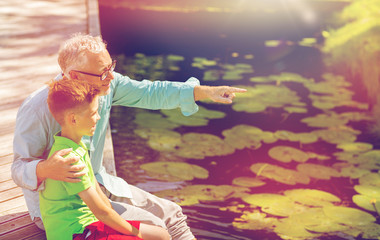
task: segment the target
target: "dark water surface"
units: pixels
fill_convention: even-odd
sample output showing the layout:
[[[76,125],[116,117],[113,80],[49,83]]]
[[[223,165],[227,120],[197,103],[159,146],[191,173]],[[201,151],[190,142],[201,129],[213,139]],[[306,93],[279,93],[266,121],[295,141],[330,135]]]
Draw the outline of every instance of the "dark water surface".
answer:
[[[316,48],[282,44],[276,48],[265,47],[264,42],[268,40],[277,40],[298,42],[304,38],[315,38],[322,43],[321,30],[325,28],[326,21],[333,13],[341,10],[345,3],[327,3],[322,7],[317,5],[314,22],[307,22],[297,10],[272,13],[261,12],[219,13],[202,12],[184,13],[120,9],[102,6],[100,12],[101,26],[103,38],[108,42],[108,48],[112,56],[123,54],[131,59],[137,53],[142,53],[147,56],[166,55],[173,54],[183,56],[184,60],[179,63],[180,70],[166,75],[164,80],[183,81],[193,76],[201,80],[201,84],[210,85],[255,85],[248,79],[255,76],[264,76],[286,72],[293,72],[307,78],[320,79],[325,70],[320,51]],[[297,142],[278,141],[274,144],[264,144],[257,150],[242,149],[228,156],[216,157],[207,157],[203,160],[187,159],[187,163],[196,164],[209,170],[209,178],[182,182],[163,182],[148,176],[138,167],[144,163],[162,160],[166,155],[152,149],[146,144],[146,140],[135,135],[133,131],[138,126],[133,121],[138,109],[119,107],[113,107],[111,119],[115,155],[118,175],[130,183],[152,192],[194,184],[230,185],[233,179],[239,176],[254,176],[249,167],[256,162],[264,161],[291,169],[295,168],[296,163],[283,163],[267,158],[267,151],[275,145],[300,146]],[[238,198],[221,202],[204,203],[183,207],[184,213],[188,215],[188,222],[198,239],[209,239],[269,240],[282,239],[274,233],[264,231],[242,230],[234,228],[231,223],[242,214],[218,209],[242,203]],[[226,118],[211,120],[205,127],[181,127],[175,130],[183,134],[188,132],[211,133],[222,137],[221,132],[239,124],[251,125],[266,131],[286,130],[296,132],[308,132],[315,129],[299,123],[302,118],[323,112],[310,106],[307,114],[291,114],[285,119],[281,108],[270,108],[263,113],[254,113],[236,112],[228,105],[219,105],[199,103],[209,109],[226,112]],[[294,188],[307,188],[323,190],[339,196],[345,206],[356,207],[351,198],[355,193],[352,182],[347,178],[337,178],[333,180],[312,180],[310,184],[290,186],[270,181],[264,186],[252,189],[251,193],[275,193]],[[203,70],[192,67],[193,57],[203,57],[209,59],[218,59],[225,64],[247,63],[253,67],[254,73],[244,74],[242,80],[232,81],[220,80],[213,82],[202,82]],[[304,144],[302,150],[328,155],[336,151],[335,146],[327,143]],[[300,83],[283,83],[288,87],[297,92],[303,102],[311,106],[307,91]],[[353,128],[364,131],[357,141],[369,142],[371,136],[365,133],[366,125],[362,123],[354,123]],[[320,239],[354,239],[343,236],[325,237]],[[254,59],[243,58],[248,54],[254,54]],[[354,87],[359,94],[361,85]],[[324,162],[329,165],[333,163],[334,159]],[[232,53],[239,53],[239,57],[233,57]]]

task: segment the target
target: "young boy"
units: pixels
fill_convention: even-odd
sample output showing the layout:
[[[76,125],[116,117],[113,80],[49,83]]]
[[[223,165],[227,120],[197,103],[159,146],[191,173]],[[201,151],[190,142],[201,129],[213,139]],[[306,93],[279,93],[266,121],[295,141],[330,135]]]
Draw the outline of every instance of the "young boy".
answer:
[[[55,141],[48,156],[61,149],[72,148],[72,152],[66,156],[76,156],[80,158],[80,162],[86,165],[86,174],[82,177],[80,182],[72,183],[47,179],[45,183],[45,188],[39,194],[42,219],[45,227],[48,240],[95,239],[140,239],[165,240],[171,238],[166,230],[160,227],[144,224],[137,221],[126,221],[114,211],[108,199],[101,190],[94,176],[86,146],[81,141],[83,135],[93,136],[97,122],[100,118],[98,111],[98,95],[99,91],[87,83],[63,79],[51,83],[47,102],[52,115],[61,126],[61,131],[54,136]]]

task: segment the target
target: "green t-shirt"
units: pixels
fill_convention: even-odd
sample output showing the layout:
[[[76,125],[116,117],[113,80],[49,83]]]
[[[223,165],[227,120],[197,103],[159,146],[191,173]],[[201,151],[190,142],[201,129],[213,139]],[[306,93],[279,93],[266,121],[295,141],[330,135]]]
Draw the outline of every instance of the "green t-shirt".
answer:
[[[45,189],[39,192],[40,207],[42,218],[48,240],[72,240],[72,235],[83,232],[86,226],[98,220],[95,216],[79,196],[78,193],[87,189],[91,186],[95,186],[95,179],[87,149],[81,141],[80,146],[71,140],[60,136],[58,132],[54,137],[55,141],[50,152],[49,157],[54,153],[59,150],[72,147],[73,151],[64,157],[73,156],[81,157],[79,163],[84,163],[87,167],[83,170],[88,173],[81,177],[81,182],[75,183],[71,183],[49,179],[45,179]]]

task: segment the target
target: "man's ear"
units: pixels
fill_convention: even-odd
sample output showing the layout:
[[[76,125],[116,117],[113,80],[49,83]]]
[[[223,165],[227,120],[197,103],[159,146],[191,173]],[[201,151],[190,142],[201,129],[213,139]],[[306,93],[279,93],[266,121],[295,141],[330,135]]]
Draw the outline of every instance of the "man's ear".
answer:
[[[75,80],[79,79],[79,76],[77,72],[72,70],[70,72],[69,70],[70,79]]]

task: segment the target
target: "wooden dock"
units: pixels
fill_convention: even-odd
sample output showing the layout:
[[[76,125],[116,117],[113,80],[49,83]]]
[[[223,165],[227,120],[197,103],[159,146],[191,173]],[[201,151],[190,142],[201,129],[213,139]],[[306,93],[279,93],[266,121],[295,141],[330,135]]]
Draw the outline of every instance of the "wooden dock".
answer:
[[[97,0],[67,0],[63,1],[47,0],[1,0],[0,5],[0,81],[1,85],[0,92],[0,183],[0,240],[5,239],[9,240],[18,239],[46,239],[44,232],[38,229],[30,219],[21,188],[16,185],[11,178],[11,166],[13,159],[13,136],[17,111],[20,105],[25,98],[59,73],[59,67],[57,61],[57,54],[60,44],[76,32],[88,33],[94,35],[100,35],[98,7]],[[105,153],[105,159],[107,170],[115,174],[112,144],[109,130]]]

